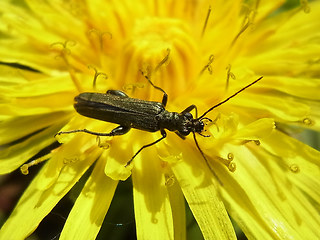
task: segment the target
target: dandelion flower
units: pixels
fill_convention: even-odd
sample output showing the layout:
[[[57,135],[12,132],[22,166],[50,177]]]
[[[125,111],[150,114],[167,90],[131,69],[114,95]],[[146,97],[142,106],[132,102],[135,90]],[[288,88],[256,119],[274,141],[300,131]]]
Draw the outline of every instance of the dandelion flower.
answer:
[[[142,1],[138,0],[110,1],[105,0],[81,1],[25,1],[15,5],[6,0],[0,2],[0,63],[1,72],[0,91],[1,136],[0,174],[7,174],[22,166],[23,173],[31,172],[34,164],[46,160],[40,171],[23,194],[9,218],[1,228],[0,239],[24,239],[34,231],[42,220],[92,166],[92,171],[74,204],[61,233],[60,239],[93,239],[97,236],[119,182],[132,177],[137,239],[186,239],[184,198],[189,206],[205,239],[236,239],[229,215],[234,219],[249,239],[315,239],[320,235],[319,218],[320,181],[319,152],[292,137],[293,128],[320,130],[319,95],[320,3],[301,1],[300,6],[287,10],[281,7],[284,1],[208,1]],[[126,135],[100,138],[84,133],[64,134],[54,137],[59,132],[85,128],[97,132],[110,132],[117,125],[81,116],[73,107],[73,98],[82,92],[104,92],[110,89],[122,90],[132,98],[161,102],[162,93],[148,84],[141,71],[149,76],[154,84],[165,90],[169,97],[167,111],[180,112],[194,103],[201,114],[263,75],[263,79],[207,114],[208,119],[204,134],[211,137],[197,136],[197,141],[208,163],[204,160],[191,135],[184,140],[167,130],[167,138],[156,144],[141,151],[127,167],[127,162],[142,146],[153,142],[161,137],[159,132],[153,133],[131,129]],[[26,162],[47,146],[56,146],[51,151],[33,162]]]

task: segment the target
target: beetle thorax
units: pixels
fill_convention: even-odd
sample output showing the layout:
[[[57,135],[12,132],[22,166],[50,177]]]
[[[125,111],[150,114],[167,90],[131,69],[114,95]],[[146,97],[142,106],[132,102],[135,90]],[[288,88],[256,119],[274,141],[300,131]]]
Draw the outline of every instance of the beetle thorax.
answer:
[[[178,113],[176,112],[171,112],[164,110],[166,111],[164,111],[158,115],[157,114],[157,118],[160,130],[161,129],[167,129],[170,131],[176,131],[180,122],[180,117]]]

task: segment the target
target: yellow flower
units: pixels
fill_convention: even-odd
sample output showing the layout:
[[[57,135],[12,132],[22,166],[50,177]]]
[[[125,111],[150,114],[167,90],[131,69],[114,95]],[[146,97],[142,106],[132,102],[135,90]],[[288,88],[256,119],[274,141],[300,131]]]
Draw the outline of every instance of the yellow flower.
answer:
[[[132,176],[135,219],[138,239],[186,239],[184,197],[189,206],[205,239],[236,239],[229,215],[234,219],[249,239],[315,239],[320,235],[319,218],[320,183],[319,152],[291,137],[292,127],[320,130],[319,28],[320,3],[301,1],[301,6],[290,10],[280,9],[283,1],[225,1],[215,0],[193,1],[155,0],[89,1],[26,1],[17,6],[2,0],[0,4],[0,29],[2,33],[0,48],[1,75],[0,88],[0,138],[1,150],[0,174],[6,174],[22,166],[25,174],[34,163],[22,165],[47,146],[55,146],[50,152],[36,161],[48,160],[26,190],[0,232],[0,239],[24,239],[34,231],[42,220],[93,164],[93,169],[67,218],[60,239],[94,239],[99,231],[119,181]],[[63,134],[54,138],[59,131],[82,129],[107,133],[117,125],[81,116],[73,109],[73,99],[81,92],[104,92],[109,89],[124,90],[130,97],[161,102],[162,93],[151,86],[140,71],[150,76],[153,83],[166,91],[169,97],[167,110],[180,112],[192,104],[197,105],[199,115],[263,75],[263,79],[207,114],[213,122],[208,121],[203,134],[211,137],[196,136],[198,143],[209,163],[204,160],[191,135],[184,140],[168,131],[166,139],[141,151],[129,166],[125,165],[142,146],[162,137],[159,132],[152,133],[133,129],[123,136],[97,138],[87,133]],[[57,147],[56,140],[63,143]],[[92,83],[95,78],[96,88]]]

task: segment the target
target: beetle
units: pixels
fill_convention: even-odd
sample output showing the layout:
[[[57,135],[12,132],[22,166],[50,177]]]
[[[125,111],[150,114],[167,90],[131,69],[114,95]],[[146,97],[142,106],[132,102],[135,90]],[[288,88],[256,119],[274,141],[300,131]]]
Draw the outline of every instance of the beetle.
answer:
[[[119,124],[120,125],[108,133],[95,132],[85,129],[58,132],[56,135],[83,132],[98,136],[114,136],[126,134],[132,128],[139,129],[144,131],[153,132],[160,131],[162,136],[154,142],[142,146],[132,157],[125,166],[127,167],[142,150],[155,144],[167,137],[166,129],[174,132],[183,139],[188,135],[192,133],[196,145],[209,168],[213,173],[216,176],[207,159],[200,147],[196,138],[195,132],[206,138],[210,136],[202,134],[205,125],[204,120],[213,121],[205,116],[214,109],[225,103],[238,94],[248,88],[262,79],[263,77],[259,78],[247,85],[224,100],[213,106],[206,111],[199,117],[197,115],[197,108],[194,104],[189,106],[181,112],[170,112],[165,109],[167,103],[168,97],[167,93],[161,88],[153,84],[149,77],[145,75],[145,77],[152,86],[163,93],[162,102],[149,101],[132,98],[122,91],[118,90],[109,90],[105,93],[87,92],[81,93],[75,97],[74,107],[78,113],[84,116],[108,122]],[[195,109],[196,116],[195,119],[190,112]]]

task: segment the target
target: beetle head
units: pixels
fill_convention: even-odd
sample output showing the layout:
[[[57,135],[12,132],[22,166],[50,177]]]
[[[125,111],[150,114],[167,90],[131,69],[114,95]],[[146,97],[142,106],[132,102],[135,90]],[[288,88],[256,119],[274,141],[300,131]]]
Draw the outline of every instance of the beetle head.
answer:
[[[201,136],[201,133],[204,129],[204,125],[203,119],[194,119],[191,113],[190,112],[186,112],[181,115],[182,122],[183,123],[179,125],[182,127],[178,130],[181,135],[186,136],[190,134],[192,132],[196,132],[200,134]]]

